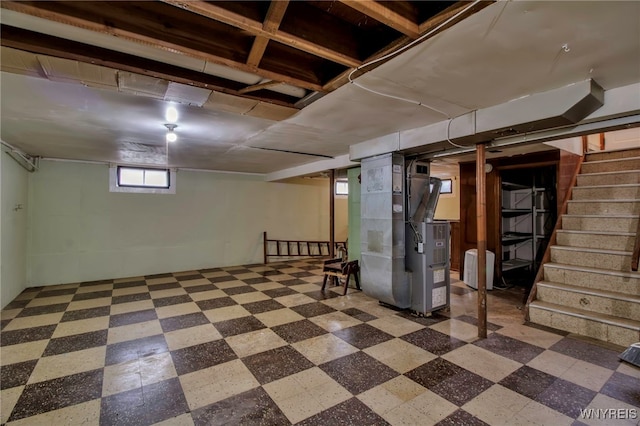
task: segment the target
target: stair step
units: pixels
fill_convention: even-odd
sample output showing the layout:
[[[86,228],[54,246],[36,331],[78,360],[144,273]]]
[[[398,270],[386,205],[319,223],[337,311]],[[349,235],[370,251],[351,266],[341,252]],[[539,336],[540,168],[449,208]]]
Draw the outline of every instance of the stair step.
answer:
[[[544,280],[536,284],[536,299],[529,304],[529,317],[532,322],[590,337],[626,347],[640,340],[640,273],[630,271],[632,251],[640,218],[640,148],[591,153],[586,155],[565,214],[562,218],[562,229],[556,233],[556,244],[550,247],[552,261],[543,265]]]
[[[599,249],[632,251],[635,243],[635,233],[629,232],[616,232],[594,231],[568,230],[558,230],[556,236],[558,245],[563,246],[591,248]]]
[[[640,156],[633,156],[635,157],[616,158],[612,159],[589,161],[583,163],[581,167],[581,173],[609,172],[627,170],[640,170]]]
[[[616,232],[628,232],[635,233],[638,225],[638,220],[640,220],[640,216],[636,215],[609,215],[605,216],[595,215],[573,215],[567,214],[562,216],[562,229],[567,230],[603,231]]]
[[[554,282],[580,286],[584,288],[589,288],[598,290],[613,291],[640,296],[640,273],[634,272],[613,271],[591,267],[562,264],[551,262],[544,264],[544,280]]]
[[[592,312],[577,308],[567,307],[552,303],[537,300],[530,303],[529,308],[530,321],[539,324],[612,343],[625,347],[640,341],[640,322],[632,320],[620,318],[614,316]]]
[[[596,161],[600,160],[621,158],[636,157],[640,157],[640,148],[626,148],[628,149],[610,150],[590,152],[586,154],[585,161]]]
[[[594,267],[601,269],[605,269],[617,271],[630,271],[632,251],[607,250],[587,248],[580,248],[555,245],[551,247],[551,261],[570,265]]]
[[[577,186],[590,185],[603,185],[626,184],[640,183],[640,171],[634,170],[630,170],[628,171],[606,172],[591,173],[579,174],[577,178]]]
[[[618,184],[614,185],[577,186],[573,188],[572,197],[573,200],[606,200],[629,199],[638,199],[640,202],[640,184]]]
[[[568,200],[567,213],[571,215],[607,215],[611,214],[620,215],[640,214],[640,200],[632,199],[619,199],[617,200]]]
[[[586,288],[579,286],[552,282],[542,281],[537,284],[537,299],[565,306],[576,307],[587,311],[600,313],[633,320],[640,321],[640,296],[636,296],[618,292]]]

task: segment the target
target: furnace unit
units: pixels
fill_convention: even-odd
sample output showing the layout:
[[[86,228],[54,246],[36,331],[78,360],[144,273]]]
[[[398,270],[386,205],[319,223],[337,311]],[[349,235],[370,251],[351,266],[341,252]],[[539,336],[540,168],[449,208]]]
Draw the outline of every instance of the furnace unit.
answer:
[[[361,274],[364,293],[384,303],[403,309],[410,309],[419,314],[428,315],[435,310],[449,307],[449,222],[433,220],[441,184],[440,179],[429,177],[429,163],[415,160],[406,160],[401,154],[386,154],[362,160],[361,211]]]

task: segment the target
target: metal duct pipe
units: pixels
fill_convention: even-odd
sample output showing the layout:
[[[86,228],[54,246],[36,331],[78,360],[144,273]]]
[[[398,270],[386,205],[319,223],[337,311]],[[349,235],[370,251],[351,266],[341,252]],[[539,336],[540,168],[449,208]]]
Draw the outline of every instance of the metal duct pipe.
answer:
[[[468,146],[472,149],[476,143],[490,141],[495,139],[569,125],[574,125],[594,112],[604,104],[604,90],[595,81],[590,79],[545,92],[537,93],[497,105],[473,111],[450,120],[443,121],[427,126],[391,134],[372,140],[352,145],[350,149],[350,159],[354,161],[388,152],[397,151],[405,153],[424,152],[427,146],[437,144],[447,144],[451,141],[457,145]]]

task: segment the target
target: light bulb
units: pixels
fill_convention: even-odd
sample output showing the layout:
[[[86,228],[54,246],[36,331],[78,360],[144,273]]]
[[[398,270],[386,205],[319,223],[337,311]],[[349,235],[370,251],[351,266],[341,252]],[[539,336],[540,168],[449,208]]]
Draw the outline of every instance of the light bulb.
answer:
[[[178,113],[176,108],[172,106],[169,106],[166,111],[165,117],[168,122],[170,123],[174,123],[177,121],[178,117]]]
[[[166,141],[169,142],[175,142],[177,139],[177,134],[172,131],[170,131],[166,133]]]

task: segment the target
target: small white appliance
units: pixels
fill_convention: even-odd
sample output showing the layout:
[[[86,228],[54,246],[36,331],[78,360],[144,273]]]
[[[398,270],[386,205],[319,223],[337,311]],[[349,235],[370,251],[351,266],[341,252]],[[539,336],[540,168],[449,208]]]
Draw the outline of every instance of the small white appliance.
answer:
[[[464,263],[464,269],[463,280],[465,284],[477,290],[477,249],[470,249],[465,252]],[[494,266],[495,256],[493,252],[486,250],[486,290],[492,290],[493,288]]]

